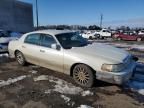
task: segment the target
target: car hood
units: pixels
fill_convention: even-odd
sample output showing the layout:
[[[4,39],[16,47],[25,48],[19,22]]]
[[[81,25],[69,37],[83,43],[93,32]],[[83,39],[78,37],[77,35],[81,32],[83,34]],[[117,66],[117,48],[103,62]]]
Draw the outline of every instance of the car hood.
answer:
[[[77,55],[89,58],[93,58],[93,60],[97,58],[100,60],[101,59],[102,59],[109,62],[110,63],[121,63],[123,62],[125,58],[129,56],[129,53],[121,49],[108,45],[107,45],[100,43],[95,43],[91,44],[86,45],[88,46],[83,47],[79,47],[75,48],[77,47],[71,49],[70,52],[74,54],[78,54]]]
[[[18,37],[0,37],[0,43],[9,43],[10,41],[18,39]]]

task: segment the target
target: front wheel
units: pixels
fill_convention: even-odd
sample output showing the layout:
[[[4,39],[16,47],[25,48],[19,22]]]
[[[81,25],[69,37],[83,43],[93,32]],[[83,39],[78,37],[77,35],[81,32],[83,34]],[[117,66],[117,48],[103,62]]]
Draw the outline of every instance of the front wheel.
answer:
[[[19,64],[23,66],[26,65],[26,62],[23,54],[21,53],[23,52],[17,51],[15,57],[16,55],[16,59],[18,63]]]
[[[92,69],[89,67],[83,64],[79,64],[75,66],[73,70],[73,77],[76,83],[84,87],[92,87],[93,86],[95,77],[94,78],[95,74],[94,76]]]

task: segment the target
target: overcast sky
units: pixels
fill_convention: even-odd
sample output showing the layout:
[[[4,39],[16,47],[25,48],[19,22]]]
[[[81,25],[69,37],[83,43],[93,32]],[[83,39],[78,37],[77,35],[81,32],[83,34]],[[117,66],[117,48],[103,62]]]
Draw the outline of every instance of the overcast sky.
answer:
[[[100,18],[100,14],[103,14],[103,20],[104,26],[110,26],[129,25],[133,27],[136,26],[144,26],[144,0],[38,0],[39,14],[39,21],[41,25],[56,24],[79,24],[84,25],[95,24],[99,25]],[[26,2],[31,3],[33,4],[34,12],[34,19],[35,17],[35,0],[20,0]]]

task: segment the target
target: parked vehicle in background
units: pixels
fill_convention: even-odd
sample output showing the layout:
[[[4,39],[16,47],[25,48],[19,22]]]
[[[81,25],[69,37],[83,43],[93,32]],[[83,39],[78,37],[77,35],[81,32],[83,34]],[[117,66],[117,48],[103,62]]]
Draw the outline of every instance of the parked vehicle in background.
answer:
[[[140,41],[144,40],[144,36],[142,36],[135,34],[131,32],[127,32],[123,33],[117,33],[113,35],[113,38],[119,40],[127,40]]]
[[[111,30],[111,35],[112,35],[118,32],[115,30]]]
[[[82,86],[86,87],[90,87],[93,85],[96,78],[107,82],[118,84],[122,84],[130,79],[132,75],[136,65],[132,55],[125,51],[114,47],[102,44],[96,43],[91,44],[89,43],[82,37],[77,33],[70,31],[61,31],[49,30],[45,30],[43,31],[37,31],[25,34],[18,40],[11,41],[8,46],[9,52],[10,57],[15,58],[20,65],[25,65],[26,63],[27,62],[42,66],[50,69],[56,71],[64,73],[70,75],[74,78],[75,82]]]
[[[101,29],[103,30],[97,31],[94,33],[96,34],[101,38],[111,38],[112,34],[109,30],[105,29]]]
[[[21,33],[17,32],[13,32],[1,31],[0,34],[0,52],[7,52],[8,50],[8,43],[13,40],[19,39],[22,35]]]
[[[90,39],[94,39],[98,38],[98,36],[95,32],[91,33],[92,32],[88,32],[81,34],[83,38]]]
[[[140,31],[139,31],[138,35],[144,35],[144,30]]]

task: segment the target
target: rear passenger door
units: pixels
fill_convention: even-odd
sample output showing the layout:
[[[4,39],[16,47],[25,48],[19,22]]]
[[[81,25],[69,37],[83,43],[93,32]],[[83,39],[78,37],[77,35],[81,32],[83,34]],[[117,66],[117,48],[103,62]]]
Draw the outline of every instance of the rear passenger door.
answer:
[[[52,49],[51,46],[53,44],[57,44],[57,43],[53,36],[46,34],[41,34],[41,41],[40,46],[41,44],[40,51],[40,58],[39,56],[40,60],[40,65],[56,71],[63,72],[63,49],[58,50],[56,49]]]
[[[39,56],[40,46],[39,47],[40,43],[40,34],[36,34],[38,33],[34,34],[27,35],[24,41],[24,42],[21,47],[21,50],[25,57],[28,62],[39,65],[39,58],[40,54]]]

